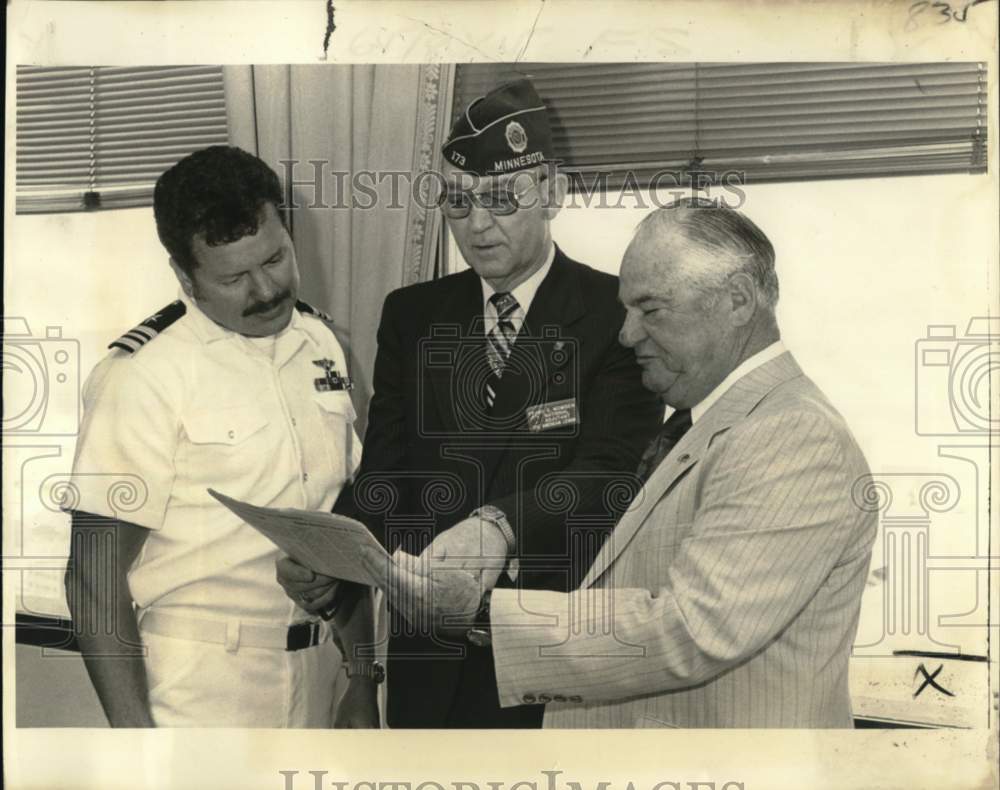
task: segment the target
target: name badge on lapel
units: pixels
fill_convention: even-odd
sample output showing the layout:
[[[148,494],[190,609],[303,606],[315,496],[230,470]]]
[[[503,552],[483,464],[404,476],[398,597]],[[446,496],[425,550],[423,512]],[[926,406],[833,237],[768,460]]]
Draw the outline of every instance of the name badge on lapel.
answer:
[[[570,398],[529,407],[526,411],[528,430],[533,433],[576,424],[578,420],[576,398]]]
[[[335,362],[328,359],[322,359],[318,360],[314,360],[313,364],[323,368],[325,375],[321,378],[314,379],[314,385],[316,390],[321,392],[334,391],[341,391],[353,389],[353,383],[349,376],[342,376],[335,370]]]

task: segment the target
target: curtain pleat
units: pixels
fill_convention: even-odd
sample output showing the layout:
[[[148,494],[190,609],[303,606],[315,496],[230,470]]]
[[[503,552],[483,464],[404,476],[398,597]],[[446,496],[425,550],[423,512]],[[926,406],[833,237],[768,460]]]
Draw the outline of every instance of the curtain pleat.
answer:
[[[438,65],[355,65],[316,65],[225,67],[233,137],[273,167],[284,180],[288,203],[296,208],[287,213],[301,275],[300,297],[331,314],[348,357],[356,388],[351,392],[359,417],[355,427],[364,431],[382,303],[390,290],[433,277],[440,236],[440,217],[436,209],[412,196],[413,174],[440,167],[439,150],[448,126],[452,77],[451,67]]]

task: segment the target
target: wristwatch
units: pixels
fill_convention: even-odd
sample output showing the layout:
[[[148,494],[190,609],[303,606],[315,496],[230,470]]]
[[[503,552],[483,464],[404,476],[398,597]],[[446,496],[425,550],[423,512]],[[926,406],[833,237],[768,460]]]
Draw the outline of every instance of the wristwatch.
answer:
[[[492,644],[491,624],[489,616],[492,590],[488,590],[483,597],[482,601],[475,617],[475,621],[473,625],[466,633],[466,637],[470,643],[478,647],[488,647]]]
[[[342,663],[349,679],[358,676],[370,678],[376,685],[382,683],[385,679],[386,673],[383,665],[378,660],[346,660]]]
[[[472,512],[469,516],[489,521],[495,524],[502,534],[507,544],[507,552],[508,556],[513,556],[516,545],[516,541],[513,530],[504,512],[498,508],[492,505],[485,505]]]
[[[341,581],[338,585],[333,597],[324,609],[318,612],[319,616],[323,619],[329,621],[333,619],[339,609],[353,592],[353,588],[355,585]]]

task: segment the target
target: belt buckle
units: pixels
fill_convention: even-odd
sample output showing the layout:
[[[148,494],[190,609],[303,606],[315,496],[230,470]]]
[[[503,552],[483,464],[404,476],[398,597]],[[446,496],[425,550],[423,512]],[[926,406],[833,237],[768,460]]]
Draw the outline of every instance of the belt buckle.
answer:
[[[319,644],[319,623],[316,621],[310,621],[310,628],[309,643],[307,647],[315,646]]]

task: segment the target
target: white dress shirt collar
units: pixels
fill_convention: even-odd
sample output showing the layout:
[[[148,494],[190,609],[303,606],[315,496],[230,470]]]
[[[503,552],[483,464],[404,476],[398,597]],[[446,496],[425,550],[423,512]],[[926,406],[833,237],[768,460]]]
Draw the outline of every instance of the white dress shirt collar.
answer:
[[[511,293],[517,301],[520,308],[520,316],[522,320],[527,313],[540,285],[550,270],[555,254],[555,243],[550,242],[549,250],[544,264],[526,280],[514,288]],[[490,319],[495,320],[496,312],[488,299],[497,291],[484,279],[480,277],[482,288],[485,314],[488,324]]]
[[[775,358],[787,350],[782,340],[778,340],[745,360],[735,369],[714,389],[700,402],[691,409],[692,424],[697,422],[735,383],[755,369]]]
[[[196,300],[189,296],[181,289],[178,297],[186,306],[190,321],[189,325],[197,337],[205,344],[227,339],[234,342],[243,342],[276,361],[283,361],[291,356],[309,336],[304,324],[305,320],[297,308],[293,307],[289,323],[284,329],[261,342],[254,342],[260,339],[244,336],[217,323],[201,309]]]

